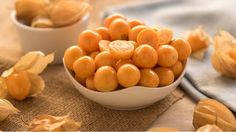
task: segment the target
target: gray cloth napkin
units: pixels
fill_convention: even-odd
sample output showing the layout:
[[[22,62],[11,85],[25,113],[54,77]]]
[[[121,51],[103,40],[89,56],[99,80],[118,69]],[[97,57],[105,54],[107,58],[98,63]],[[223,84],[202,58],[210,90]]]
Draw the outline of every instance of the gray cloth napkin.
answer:
[[[126,5],[109,7],[105,13],[106,15],[118,12],[123,14],[130,18],[137,18],[143,20],[146,24],[151,25],[157,25],[171,27],[174,31],[176,37],[182,36],[187,30],[191,30],[195,28],[201,24],[210,35],[214,35],[219,29],[223,29],[227,31],[236,36],[236,0],[229,0],[225,1],[221,0],[158,0],[151,0],[143,3],[142,1],[134,5]],[[190,58],[187,68],[187,72],[184,78],[181,83],[181,87],[192,97],[197,101],[201,99],[209,97],[216,99],[220,101],[229,107],[232,111],[236,112],[236,80],[228,78],[222,76],[214,70],[211,64],[210,58],[213,48],[212,45],[208,50],[205,58],[201,61],[194,59]]]

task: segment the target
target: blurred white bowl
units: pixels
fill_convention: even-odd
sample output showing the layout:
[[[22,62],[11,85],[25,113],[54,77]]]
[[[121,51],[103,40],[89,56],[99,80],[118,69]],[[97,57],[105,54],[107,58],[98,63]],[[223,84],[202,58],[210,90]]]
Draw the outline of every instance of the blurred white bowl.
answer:
[[[11,14],[11,19],[16,28],[17,28],[21,43],[22,51],[25,53],[31,51],[41,51],[47,54],[52,52],[56,52],[55,57],[54,63],[62,63],[63,53],[64,55],[64,50],[70,46],[76,44],[78,39],[78,35],[84,30],[87,28],[88,22],[88,21],[90,14],[88,13],[79,21],[71,25],[65,26],[66,27],[52,28],[33,28],[29,26],[23,24],[19,22],[16,18],[16,11],[12,11]]]
[[[133,110],[143,108],[148,106],[162,99],[171,93],[180,83],[185,73],[187,62],[182,73],[179,77],[175,82],[168,86],[163,87],[153,88],[141,86],[135,86],[115,91],[109,92],[100,92],[91,90],[85,87],[75,80],[74,75],[75,74],[71,71],[64,65],[65,70],[73,84],[80,93],[89,99],[102,105],[105,107],[112,109],[121,110]],[[64,64],[64,60],[63,58],[63,62]]]

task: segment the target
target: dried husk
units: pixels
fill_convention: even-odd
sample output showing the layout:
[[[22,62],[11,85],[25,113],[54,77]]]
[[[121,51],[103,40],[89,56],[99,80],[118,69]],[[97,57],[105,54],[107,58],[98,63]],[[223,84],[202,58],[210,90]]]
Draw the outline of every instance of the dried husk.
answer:
[[[206,125],[201,127],[195,132],[223,132],[220,128],[215,125]]]
[[[42,28],[50,28],[54,27],[54,25],[52,21],[47,17],[42,16],[38,16],[34,18],[31,24],[31,27]]]
[[[44,89],[45,88],[45,84],[43,78],[40,76],[36,74],[29,74],[29,76],[31,84],[31,90],[29,94],[29,97],[34,97],[41,93]]]
[[[152,128],[151,128],[147,131],[150,132],[179,132],[177,129],[164,127],[154,127]]]
[[[193,117],[193,126],[197,129],[205,125],[210,124],[214,124],[220,128],[225,131],[232,131],[236,130],[236,121],[234,116],[230,110],[225,106],[219,102],[215,100],[209,99],[204,99],[199,102],[195,109]]]
[[[21,21],[23,21],[25,24],[30,25],[34,17],[35,18],[37,16],[47,16],[48,14],[48,8],[50,5],[50,1],[48,0],[16,0],[15,4],[16,14],[17,18]]]
[[[236,48],[236,42],[235,44],[236,39],[231,35],[228,32],[224,31],[219,31],[219,34],[215,36],[214,41],[214,51],[211,57],[211,60],[212,64],[216,71],[217,71],[223,75],[229,77],[236,78],[236,60],[230,57],[229,52],[232,48]]]
[[[87,2],[75,0],[63,0],[55,2],[54,6],[50,9],[50,17],[52,21],[55,25],[55,26],[59,26],[57,27],[68,25],[80,20],[87,12],[91,10],[91,7]]]
[[[2,121],[7,118],[10,114],[18,114],[16,113],[21,112],[13,106],[8,100],[4,99],[0,99],[0,121]]]
[[[39,115],[35,117],[31,123],[30,122],[29,129],[27,130],[34,131],[75,131],[79,129],[81,125],[81,123],[80,122],[76,122],[68,118],[68,115],[64,116],[54,116],[43,114],[44,115]]]
[[[192,31],[190,31],[185,34],[185,38],[190,44],[192,51],[192,57],[197,58],[195,59],[201,60],[203,59],[208,48],[210,44],[211,40],[210,36],[205,32],[202,26],[198,26],[197,28]]]
[[[54,59],[54,53],[49,54],[45,56],[44,53],[43,53],[39,51],[33,51],[31,52],[30,52],[25,55],[15,64],[13,68],[14,68],[15,71],[23,71],[23,70],[33,74],[39,74],[46,68],[48,64],[52,62]]]
[[[28,53],[22,57],[20,59],[13,67],[8,70],[4,71],[1,76],[0,91],[0,97],[2,96],[6,96],[7,94],[7,88],[5,84],[5,80],[4,79],[8,77],[10,75],[14,73],[22,71],[26,71],[28,74],[31,83],[31,87],[30,94],[29,93],[28,97],[34,97],[41,93],[44,89],[45,85],[43,78],[38,75],[39,74],[46,68],[48,64],[52,62],[54,59],[54,53],[49,54],[45,56],[44,53],[43,53],[39,51],[34,51]],[[12,83],[14,83],[13,81]]]
[[[7,86],[6,86],[4,78],[0,77],[0,98],[2,98],[3,99],[8,97],[7,88]]]
[[[206,52],[207,52],[207,48],[203,48],[205,49],[201,49],[192,53],[191,56],[194,58],[199,60],[203,60],[204,57]]]

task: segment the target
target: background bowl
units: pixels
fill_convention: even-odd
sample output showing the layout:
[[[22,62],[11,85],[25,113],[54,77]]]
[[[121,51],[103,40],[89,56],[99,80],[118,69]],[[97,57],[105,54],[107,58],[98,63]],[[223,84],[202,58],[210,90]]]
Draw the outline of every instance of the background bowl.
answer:
[[[23,52],[25,53],[31,51],[41,51],[45,53],[46,54],[56,51],[54,63],[61,63],[63,58],[64,50],[68,48],[69,46],[77,44],[78,36],[83,30],[87,29],[88,21],[90,14],[88,13],[79,21],[73,24],[64,27],[54,28],[34,28],[23,24],[19,22],[16,18],[16,11],[12,11],[11,14],[11,19],[16,28],[17,28],[21,43],[21,47]]]
[[[102,105],[108,108],[119,110],[133,110],[143,108],[152,104],[162,99],[172,92],[180,83],[185,73],[187,64],[186,62],[184,70],[175,82],[170,85],[163,87],[153,88],[141,86],[135,86],[115,91],[109,92],[100,92],[91,90],[85,87],[75,80],[74,75],[75,74],[71,71],[64,65],[65,70],[73,84],[80,93],[89,99]],[[63,58],[63,62],[64,64],[64,60]]]

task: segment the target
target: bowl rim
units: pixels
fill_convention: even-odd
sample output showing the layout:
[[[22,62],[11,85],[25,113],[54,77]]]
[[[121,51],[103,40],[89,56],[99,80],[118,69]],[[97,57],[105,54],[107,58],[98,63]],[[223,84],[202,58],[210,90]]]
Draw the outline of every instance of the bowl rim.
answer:
[[[29,30],[32,31],[40,31],[44,32],[53,31],[63,30],[74,26],[75,25],[80,24],[88,19],[90,15],[90,12],[88,12],[81,18],[83,19],[77,20],[79,21],[72,23],[74,24],[70,24],[65,26],[53,28],[35,28],[21,23],[17,20],[16,15],[16,10],[12,10],[10,15],[12,22],[19,27],[23,29]]]
[[[86,91],[93,93],[100,94],[109,94],[113,93],[113,94],[115,93],[124,92],[128,90],[135,89],[143,89],[151,91],[151,90],[154,91],[159,91],[161,89],[170,88],[174,86],[178,81],[179,83],[181,79],[182,79],[186,72],[187,66],[189,60],[188,58],[185,64],[185,66],[181,74],[174,82],[167,86],[157,87],[152,87],[138,86],[134,86],[122,89],[106,92],[103,92],[91,90],[87,88],[81,84],[77,81],[75,79],[72,75],[71,72],[72,71],[68,69],[64,62],[64,56],[63,58],[63,62],[64,68],[66,71],[68,75],[69,73],[68,77],[69,75],[71,79],[72,76],[73,81],[74,81]]]

